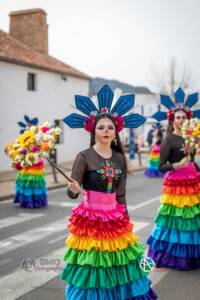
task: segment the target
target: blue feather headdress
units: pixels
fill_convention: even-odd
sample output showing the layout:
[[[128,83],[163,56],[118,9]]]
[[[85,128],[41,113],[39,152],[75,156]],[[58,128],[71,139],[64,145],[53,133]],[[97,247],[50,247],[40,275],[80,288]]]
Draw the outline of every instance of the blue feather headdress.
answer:
[[[125,114],[134,107],[135,94],[121,95],[113,107],[112,108],[112,104],[114,96],[113,92],[108,85],[104,85],[101,89],[97,94],[98,109],[89,97],[77,95],[75,96],[75,100],[76,108],[80,111],[86,115],[86,116],[75,113],[73,113],[64,118],[63,120],[69,127],[74,128],[84,128],[91,133],[94,129],[95,118],[101,114],[104,113],[110,114],[114,118],[117,131],[121,131],[124,127],[129,128],[136,128],[140,126],[144,123],[146,119],[141,115],[136,113],[123,116]]]
[[[165,95],[161,95],[160,97],[160,101],[162,105],[166,107],[169,111],[164,112],[160,110],[153,115],[152,114],[152,118],[156,119],[158,122],[169,119],[169,122],[172,122],[174,117],[174,110],[175,110],[179,108],[183,109],[186,113],[188,118],[194,117],[195,118],[200,118],[200,109],[194,110],[192,112],[191,107],[198,103],[198,93],[189,94],[185,100],[185,94],[183,90],[179,87],[175,93],[175,101],[173,102],[169,96]]]
[[[20,134],[24,133],[25,130],[31,126],[35,126],[37,125],[39,121],[37,117],[36,119],[36,117],[31,119],[32,118],[30,118],[26,115],[24,115],[24,119],[23,121],[19,121],[18,124],[22,129],[20,130]]]

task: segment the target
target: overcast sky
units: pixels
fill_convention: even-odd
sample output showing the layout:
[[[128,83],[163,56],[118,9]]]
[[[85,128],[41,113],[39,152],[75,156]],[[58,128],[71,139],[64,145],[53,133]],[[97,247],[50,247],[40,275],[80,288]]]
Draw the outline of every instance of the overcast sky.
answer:
[[[160,68],[167,63],[171,57],[176,57],[179,62],[186,62],[191,68],[195,81],[192,88],[200,89],[200,0],[13,0],[0,0],[0,28],[8,33],[9,27],[9,19],[8,15],[11,11],[32,8],[42,8],[48,13],[47,20],[49,27],[49,51],[51,55],[77,68],[94,77],[98,76],[110,79],[115,79],[135,85],[144,85],[149,86],[149,71],[152,63]]]

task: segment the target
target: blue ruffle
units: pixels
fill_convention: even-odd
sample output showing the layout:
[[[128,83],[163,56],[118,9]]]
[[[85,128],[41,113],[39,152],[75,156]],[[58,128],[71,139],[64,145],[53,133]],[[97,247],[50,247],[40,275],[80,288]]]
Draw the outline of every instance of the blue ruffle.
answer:
[[[127,299],[131,299],[134,297],[141,297],[147,295],[150,290],[151,281],[147,278],[145,278],[147,277],[140,279],[122,286],[118,286],[110,289],[94,289],[96,288],[88,289],[81,289],[76,287],[72,285],[68,285],[66,289],[66,299],[69,300],[104,300]],[[156,294],[154,298],[148,298],[151,299],[156,299]],[[141,298],[135,298],[138,300]]]
[[[167,228],[157,225],[153,228],[152,235],[155,239],[162,241],[166,241],[172,243],[183,244],[200,245],[200,229],[191,231],[182,231],[171,228]]]
[[[39,195],[33,195],[27,196],[23,194],[17,193],[16,194],[14,199],[14,203],[29,202],[34,202],[47,201],[47,195],[46,193]]]
[[[174,244],[164,241],[159,241],[154,238],[151,235],[147,241],[147,243],[154,252],[159,251],[167,252],[168,253],[172,256],[187,258],[194,257],[200,257],[200,245],[194,245]]]
[[[155,168],[148,168],[146,169],[144,174],[149,177],[163,177],[164,175],[164,173],[160,172],[158,168],[157,169]]]
[[[36,195],[38,195],[46,193],[47,191],[46,187],[39,188],[37,187],[28,188],[20,186],[21,185],[16,185],[16,192],[22,194],[27,195],[25,196],[29,196],[33,194]]]

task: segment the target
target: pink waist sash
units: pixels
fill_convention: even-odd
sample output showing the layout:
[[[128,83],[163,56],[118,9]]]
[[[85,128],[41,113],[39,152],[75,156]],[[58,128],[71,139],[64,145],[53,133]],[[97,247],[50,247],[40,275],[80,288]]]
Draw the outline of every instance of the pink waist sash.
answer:
[[[85,207],[93,209],[110,210],[115,209],[117,204],[116,197],[116,193],[106,193],[89,190],[84,190],[83,193],[83,202]]]

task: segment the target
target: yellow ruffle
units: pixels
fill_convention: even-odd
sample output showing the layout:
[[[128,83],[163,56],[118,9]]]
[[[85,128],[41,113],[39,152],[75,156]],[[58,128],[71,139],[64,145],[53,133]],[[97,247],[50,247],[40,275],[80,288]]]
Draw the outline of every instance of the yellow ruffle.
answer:
[[[118,250],[122,250],[127,248],[129,244],[134,245],[135,245],[138,240],[138,236],[132,233],[131,233],[121,236],[121,237],[109,240],[99,240],[89,237],[84,238],[82,237],[70,234],[70,235],[66,241],[66,246],[69,248],[77,249],[82,251],[87,250],[94,249],[94,248],[100,251],[106,251],[113,252]]]
[[[37,169],[39,170],[35,169],[24,169],[20,171],[21,173],[25,174],[36,175],[40,175],[44,174],[44,169]]]
[[[198,194],[184,195],[178,195],[164,194],[161,198],[161,203],[163,203],[179,207],[192,206],[196,205],[200,203],[200,193],[196,193]]]

